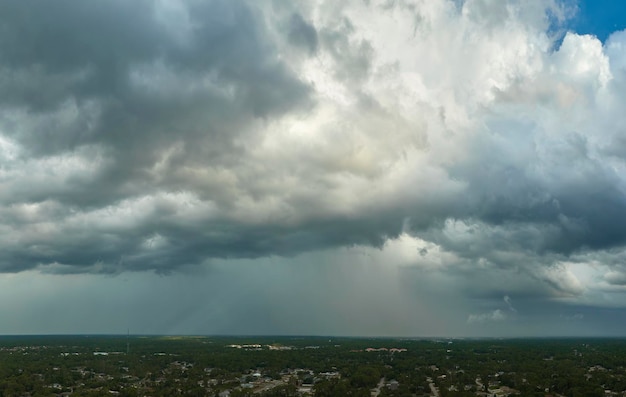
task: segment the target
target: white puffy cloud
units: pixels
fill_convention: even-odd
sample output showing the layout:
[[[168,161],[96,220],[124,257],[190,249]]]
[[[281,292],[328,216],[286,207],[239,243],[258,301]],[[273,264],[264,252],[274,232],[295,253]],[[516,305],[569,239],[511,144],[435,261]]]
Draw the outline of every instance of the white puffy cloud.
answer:
[[[481,323],[493,321],[497,322],[499,321],[503,321],[507,318],[505,313],[501,309],[497,309],[491,312],[479,314],[469,314],[467,322],[470,323]]]

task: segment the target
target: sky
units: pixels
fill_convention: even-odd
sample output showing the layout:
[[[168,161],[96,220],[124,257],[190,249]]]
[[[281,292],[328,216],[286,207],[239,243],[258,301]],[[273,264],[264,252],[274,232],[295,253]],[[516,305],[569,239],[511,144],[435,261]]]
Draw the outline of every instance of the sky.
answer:
[[[0,334],[195,334],[462,337],[626,336],[626,7],[621,1],[495,0],[136,0],[30,2],[7,0],[0,2]]]

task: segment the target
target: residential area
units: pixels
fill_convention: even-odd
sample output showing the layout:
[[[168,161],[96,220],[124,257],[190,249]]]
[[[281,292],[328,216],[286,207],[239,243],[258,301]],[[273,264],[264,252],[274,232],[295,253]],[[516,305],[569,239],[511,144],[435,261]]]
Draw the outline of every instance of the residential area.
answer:
[[[352,396],[361,397],[533,396],[550,397],[626,396],[626,342],[619,340],[461,340],[267,337],[260,338],[141,336],[52,336],[48,337],[0,337],[0,397],[128,396],[140,397],[175,396],[248,397]]]

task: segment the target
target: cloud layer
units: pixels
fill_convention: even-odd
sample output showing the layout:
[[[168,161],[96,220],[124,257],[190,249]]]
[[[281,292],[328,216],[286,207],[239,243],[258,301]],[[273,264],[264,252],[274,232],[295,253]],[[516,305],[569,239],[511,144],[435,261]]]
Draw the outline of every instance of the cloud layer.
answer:
[[[0,272],[36,271],[54,273],[116,273],[147,270],[163,273],[225,259],[286,257],[346,247],[398,248],[392,256],[404,265],[455,275],[466,274],[468,296],[490,295],[499,304],[469,317],[471,323],[504,319],[516,313],[509,299],[529,293],[563,299],[584,296],[597,304],[600,291],[623,291],[626,275],[623,258],[626,245],[626,141],[625,136],[626,32],[615,32],[604,44],[592,36],[581,36],[564,29],[575,9],[556,1],[323,1],[132,1],[34,3],[12,0],[0,3]],[[477,288],[471,274],[492,278],[497,287]]]

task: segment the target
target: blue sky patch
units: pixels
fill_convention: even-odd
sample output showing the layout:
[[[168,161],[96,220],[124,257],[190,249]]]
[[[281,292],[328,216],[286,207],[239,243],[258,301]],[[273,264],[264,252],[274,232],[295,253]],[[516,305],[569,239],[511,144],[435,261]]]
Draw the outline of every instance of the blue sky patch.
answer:
[[[626,2],[619,0],[579,0],[578,5],[579,11],[571,22],[570,29],[579,34],[592,34],[596,36],[603,42],[614,32],[626,29]]]

